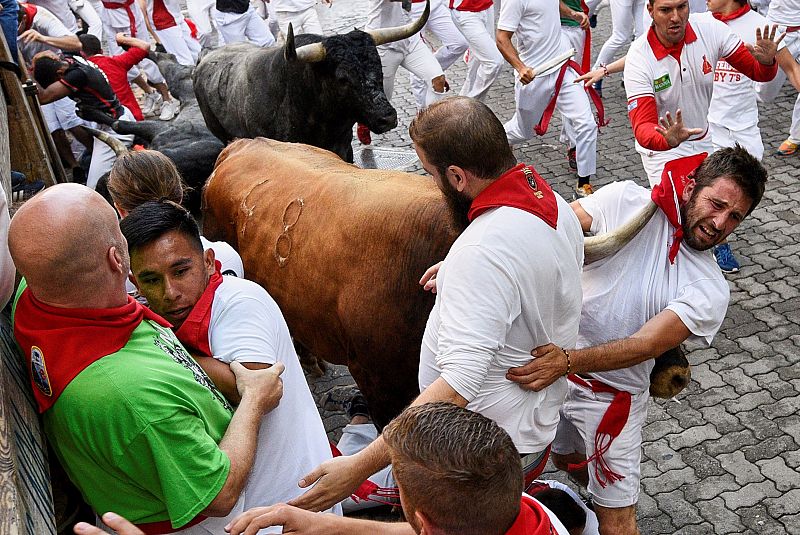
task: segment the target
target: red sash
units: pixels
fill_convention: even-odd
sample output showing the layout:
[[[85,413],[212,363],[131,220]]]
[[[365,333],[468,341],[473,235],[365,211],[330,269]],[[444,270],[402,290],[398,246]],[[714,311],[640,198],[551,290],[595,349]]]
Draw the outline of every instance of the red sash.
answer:
[[[682,197],[685,185],[691,178],[694,172],[708,155],[704,152],[699,154],[673,160],[665,164],[660,183],[653,187],[651,195],[652,201],[663,211],[671,225],[675,228],[672,245],[668,251],[670,263],[674,264],[683,236],[683,232],[680,209],[683,204]]]
[[[106,9],[125,9],[129,19],[131,37],[136,37],[136,23],[135,16],[133,12],[130,7],[133,3],[134,0],[126,0],[121,3],[102,0],[101,2]]]
[[[24,10],[25,14],[25,20],[24,25],[23,32],[29,30],[32,26],[35,17],[38,11],[37,6],[32,4],[26,3],[20,3],[19,6],[20,9]]]
[[[554,528],[547,513],[541,505],[532,498],[525,496],[521,497],[520,511],[514,523],[508,531],[506,531],[506,535],[550,535],[556,533]]]
[[[627,422],[630,413],[631,401],[631,394],[627,392],[618,390],[595,379],[586,379],[570,373],[567,379],[576,384],[589,389],[596,393],[609,393],[614,395],[613,399],[605,413],[596,431],[594,442],[594,452],[582,463],[568,465],[568,470],[573,471],[586,466],[589,462],[594,461],[595,475],[599,484],[604,488],[609,484],[613,484],[619,480],[624,479],[623,475],[613,472],[604,459],[604,455],[609,449],[614,440],[621,432]]]
[[[579,75],[584,74],[584,70],[573,60],[571,59],[563,64],[556,81],[554,93],[543,113],[538,125],[534,129],[536,134],[540,136],[545,134],[555,109],[556,104],[567,68],[571,68]],[[604,110],[604,106],[601,98],[592,86],[583,87],[597,110],[596,119],[596,123],[598,127],[606,126],[609,122],[605,119]],[[584,47],[584,54],[588,49]]]
[[[712,12],[712,16],[716,19],[726,23],[731,20],[733,20],[745,14],[751,10],[750,5],[745,3],[742,7],[733,12],[726,15],[720,13]]]
[[[209,343],[208,332],[212,314],[212,306],[216,290],[222,284],[221,265],[220,261],[215,261],[215,272],[211,276],[206,288],[179,329],[174,334],[190,352],[198,352],[205,356],[212,356]]]
[[[467,216],[470,222],[489,209],[501,206],[509,206],[524,210],[538,217],[554,229],[556,229],[558,217],[558,208],[555,196],[549,185],[532,167],[524,164],[518,164],[486,187],[473,201]]]
[[[52,406],[69,383],[88,366],[103,357],[115,353],[125,346],[135,328],[146,318],[166,327],[171,327],[168,322],[129,296],[127,304],[114,308],[94,309],[53,307],[36,299],[28,287],[22,293],[17,303],[14,318],[14,335],[27,361],[34,395],[40,412],[44,412]]]
[[[589,72],[591,69],[591,29],[589,26],[585,31],[584,44],[580,66],[583,73]],[[589,16],[589,9],[584,0],[581,0],[581,6],[582,10],[587,17]]]

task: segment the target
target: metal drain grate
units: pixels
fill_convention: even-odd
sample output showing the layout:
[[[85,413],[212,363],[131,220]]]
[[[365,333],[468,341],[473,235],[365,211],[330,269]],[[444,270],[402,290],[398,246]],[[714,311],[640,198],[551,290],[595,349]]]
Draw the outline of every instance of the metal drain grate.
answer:
[[[369,169],[403,170],[417,163],[417,154],[413,151],[409,151],[393,149],[385,149],[367,147],[354,151],[354,164],[362,168]]]

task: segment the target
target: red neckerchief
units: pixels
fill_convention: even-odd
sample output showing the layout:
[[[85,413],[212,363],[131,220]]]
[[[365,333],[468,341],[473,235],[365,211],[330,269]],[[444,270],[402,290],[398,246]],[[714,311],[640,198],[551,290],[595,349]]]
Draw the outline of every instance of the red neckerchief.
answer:
[[[206,288],[181,326],[175,333],[176,336],[190,352],[198,352],[205,356],[212,356],[209,343],[208,332],[212,314],[212,306],[216,290],[224,280],[221,274],[221,263],[215,259],[215,272],[211,276]]]
[[[733,20],[742,16],[751,10],[749,3],[745,3],[742,7],[728,14],[723,14],[716,12],[712,12],[712,16],[716,19],[726,23],[731,20]]]
[[[38,10],[36,5],[31,4],[27,3],[20,3],[19,8],[24,10],[25,14],[25,22],[23,32],[31,29],[33,22]]]
[[[146,318],[168,328],[171,324],[129,296],[127,304],[114,308],[94,309],[53,307],[36,299],[28,287],[22,293],[16,305],[14,317],[14,335],[26,358],[36,401],[40,412],[44,412],[52,406],[69,383],[88,366],[103,357],[115,353],[125,346],[135,328]]]
[[[550,535],[555,533],[553,526],[547,513],[540,504],[533,499],[527,496],[522,496],[521,499],[520,511],[514,523],[508,531],[506,531],[506,535]]]
[[[528,212],[538,217],[554,229],[557,227],[558,213],[558,208],[555,196],[551,188],[531,165],[519,164],[494,181],[487,187],[473,200],[468,214],[468,218],[470,222],[489,209],[502,206],[514,207]]]
[[[652,201],[663,211],[671,225],[675,228],[672,244],[669,251],[669,260],[672,265],[677,255],[683,236],[683,231],[680,210],[683,203],[682,197],[684,188],[692,174],[707,157],[707,152],[672,160],[665,165],[660,183],[653,187],[651,195]]]
[[[698,38],[690,23],[687,22],[684,39],[675,45],[667,47],[661,43],[657,36],[653,24],[649,29],[647,35],[648,42],[657,60],[660,60],[671,54],[680,64],[680,57],[684,44],[688,44],[693,42]]]

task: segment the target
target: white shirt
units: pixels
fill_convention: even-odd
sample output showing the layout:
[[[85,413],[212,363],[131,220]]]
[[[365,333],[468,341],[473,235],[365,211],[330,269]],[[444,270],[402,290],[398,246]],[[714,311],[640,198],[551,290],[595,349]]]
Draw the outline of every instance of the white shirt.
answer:
[[[685,44],[682,49],[679,62],[670,55],[661,55],[659,50],[663,49],[651,29],[631,44],[627,56],[624,74],[624,81],[629,107],[640,97],[649,96],[655,97],[657,109],[660,116],[669,111],[673,116],[680,107],[686,128],[701,128],[703,133],[690,137],[691,141],[705,138],[708,130],[708,112],[713,91],[714,67],[720,58],[731,55],[742,42],[723,22],[700,15],[690,15]],[[637,141],[636,148],[639,152],[648,152]],[[691,35],[697,36],[692,40]]]
[[[499,30],[509,31],[515,34],[517,41],[517,48],[520,58],[527,67],[534,67],[569,49],[567,42],[562,40],[558,0],[503,0],[497,26]]]
[[[688,343],[708,347],[725,318],[729,299],[729,288],[710,250],[698,252],[682,242],[674,264],[669,264],[668,253],[674,230],[660,209],[635,238],[614,255],[585,266],[582,277],[583,297],[578,344],[579,349],[629,337],[640,329],[651,318],[666,309],[674,311],[691,333]],[[579,200],[580,204],[592,218],[591,232],[596,234],[606,233],[624,224],[650,201],[651,191],[630,181],[610,183],[588,197]],[[628,368],[590,374],[610,386],[636,394],[648,391],[654,358]]]
[[[78,31],[77,21],[74,14],[70,9],[66,0],[28,0],[32,4],[44,8],[54,16],[72,33],[74,33]]]
[[[45,36],[52,37],[62,37],[75,35],[51,12],[47,9],[40,6],[36,6],[36,13],[31,23],[30,29],[34,30]],[[45,51],[52,51],[56,53],[60,53],[62,49],[37,41],[32,41],[28,43],[24,43],[20,36],[18,37],[17,44],[24,57],[27,62],[31,62],[33,57],[40,52]],[[19,32],[21,37],[23,32]]]
[[[283,12],[298,13],[314,7],[316,4],[316,0],[272,0],[276,11]]]
[[[108,4],[119,4],[119,8],[109,8],[104,5],[100,13],[101,18],[105,24],[115,29],[119,29],[128,32],[138,31],[145,25],[142,11],[136,1],[125,7],[125,0],[103,0]],[[133,13],[135,25],[132,25],[128,13],[128,9]],[[148,40],[148,36],[137,33],[134,37],[141,39]]]
[[[716,65],[714,75],[713,93],[708,116],[709,121],[722,126],[732,131],[739,131],[758,124],[758,109],[755,88],[757,83],[753,81],[730,65],[727,61],[720,59]],[[762,29],[768,24],[765,17],[755,11],[751,10],[743,15],[727,22],[727,26],[744,42],[748,44],[754,44],[757,27]],[[697,18],[713,19],[712,12],[705,12]],[[784,45],[782,41],[778,47],[783,49]]]
[[[419,377],[420,390],[424,390],[440,376],[468,402],[468,408],[494,420],[507,431],[522,455],[545,450],[554,437],[566,389],[564,377],[540,392],[526,391],[504,377],[508,369],[530,363],[532,349],[551,342],[566,348],[576,339],[581,298],[580,272],[583,261],[583,237],[577,217],[567,203],[556,194],[559,212],[556,232],[538,217],[517,208],[503,207],[490,210],[476,218],[453,244],[438,272],[436,301],[428,320],[422,342]]]
[[[791,27],[796,26],[800,26],[800,0],[772,0],[769,5],[768,17],[771,23],[776,23],[782,25]]]
[[[263,417],[258,438],[258,447],[250,477],[244,492],[243,509],[289,501],[305,491],[297,486],[297,482],[314,468],[332,456],[327,436],[295,351],[289,331],[278,305],[261,286],[249,280],[225,276],[221,285],[217,288],[212,305],[209,329],[209,343],[213,356],[222,362],[261,363],[271,364],[282,362],[286,368],[281,377],[284,389],[280,404]],[[262,533],[280,533],[282,527],[278,526]],[[340,514],[342,509],[337,505],[334,511]]]

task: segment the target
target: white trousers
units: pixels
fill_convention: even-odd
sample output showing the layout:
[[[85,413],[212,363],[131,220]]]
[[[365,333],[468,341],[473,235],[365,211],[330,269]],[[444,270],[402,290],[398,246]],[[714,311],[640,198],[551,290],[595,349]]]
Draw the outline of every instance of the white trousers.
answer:
[[[383,83],[384,91],[388,99],[392,98],[395,79],[397,69],[401,66],[417,77],[425,81],[425,88],[423,94],[423,105],[427,106],[442,98],[446,93],[435,93],[430,81],[443,74],[442,69],[430,50],[416,35],[400,43],[392,43],[391,47],[382,46],[378,47],[378,53],[381,59],[383,74]]]
[[[344,427],[341,438],[337,445],[337,449],[344,455],[353,455],[361,451],[377,438],[377,430],[371,422],[367,424],[349,424]],[[396,483],[394,479],[390,465],[369,477],[368,479],[379,487],[388,488],[396,487]],[[380,506],[382,504],[371,501],[363,501],[355,502],[349,497],[342,501],[342,508],[345,513],[372,507]]]
[[[81,18],[87,27],[87,33],[93,35],[102,41],[103,35],[103,26],[101,18],[89,0],[69,0],[68,4],[71,10]]]
[[[48,127],[50,133],[54,132],[60,129],[67,130],[83,125],[84,121],[77,116],[75,102],[69,98],[65,97],[47,104],[41,105],[42,112]]]
[[[562,34],[567,38],[570,46],[576,50],[574,58],[577,63],[580,63],[583,55],[583,49],[585,45],[585,31],[579,27],[567,26],[561,25]],[[570,149],[576,147],[576,141],[575,128],[567,118],[562,115],[562,125],[559,138],[561,142],[567,144]]]
[[[666,163],[676,159],[697,154],[704,152],[710,154],[715,151],[709,135],[707,134],[703,139],[695,141],[685,141],[676,147],[666,151],[643,151],[637,147],[651,188],[660,183],[664,167]]]
[[[291,22],[294,35],[305,34],[310,34],[323,35],[322,26],[317,13],[316,8],[313,6],[305,10],[298,12],[276,11],[277,22],[281,32],[286,36],[288,33],[288,27]]]
[[[709,121],[709,132],[713,146],[714,151],[728,147],[733,147],[737,143],[744,148],[760,161],[763,158],[764,148],[761,136],[760,130],[757,124],[743,129],[734,131],[724,126]]]
[[[449,9],[442,0],[431,1],[431,11],[427,22],[420,35],[427,30],[433,34],[441,43],[440,47],[433,53],[443,72],[462,56],[469,46],[466,40],[454,23]],[[416,76],[412,73],[410,77],[410,83],[418,108],[424,106],[427,85],[425,80]],[[418,2],[412,4],[411,14],[413,19],[418,19],[424,10],[425,3]]]
[[[776,98],[782,87],[786,79],[786,75],[782,69],[779,69],[773,81],[756,84],[756,89],[759,100],[763,102],[771,102]],[[794,143],[800,143],[800,95],[799,93],[794,105],[789,135],[789,140]],[[800,31],[787,32],[783,42],[796,61],[800,62]],[[785,32],[786,26],[779,26],[778,30],[778,34]],[[774,23],[768,19],[769,24]]]
[[[189,28],[185,21],[181,21],[178,25],[162,30],[156,30],[155,32],[167,52],[174,55],[179,64],[187,66],[194,66],[197,62],[201,48],[200,43],[191,37],[191,33]]]
[[[638,38],[643,32],[643,19],[642,15],[646,0],[610,0],[610,8],[612,19],[612,34],[603,45],[597,57],[594,67],[612,62],[618,53],[630,44],[632,35]]]
[[[593,116],[588,96],[582,85],[572,83],[576,76],[573,70],[568,68],[565,73],[555,107],[564,117],[570,125],[570,135],[574,136],[576,144],[576,156],[579,176],[587,177],[596,173],[597,126]],[[527,85],[522,85],[517,78],[515,85],[516,110],[514,115],[504,126],[510,144],[517,144],[533,138],[535,134],[534,129],[539,123],[544,111],[554,94],[556,81],[559,73],[557,71],[541,78],[537,78]]]
[[[187,0],[186,5],[189,16],[195,24],[197,28],[199,42],[202,47],[213,47],[213,43],[212,36],[214,28],[213,16],[212,15],[215,4],[215,0]]]
[[[220,12],[214,8],[214,18],[219,32],[226,44],[230,44],[238,42],[249,41],[259,46],[265,47],[275,44],[275,39],[268,29],[265,21],[258,16],[254,8],[251,5],[246,12],[242,14]]]
[[[98,181],[104,174],[110,171],[117,157],[113,150],[105,143],[94,137],[92,156],[88,173],[86,185],[94,190]],[[94,128],[104,131],[123,142],[128,148],[132,145],[134,138],[133,134],[126,135],[116,134],[109,126],[93,124]],[[132,113],[126,108],[124,108],[124,113],[120,119],[128,121],[134,121],[136,120]]]
[[[490,7],[482,12],[471,12],[451,10],[451,16],[456,26],[469,44],[470,54],[467,75],[460,94],[466,96],[482,100],[499,74],[504,60],[496,45],[494,37],[494,7]]]

